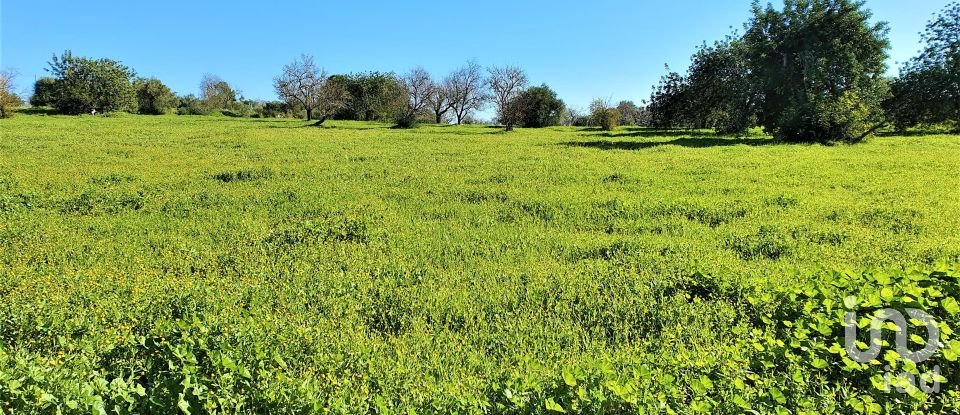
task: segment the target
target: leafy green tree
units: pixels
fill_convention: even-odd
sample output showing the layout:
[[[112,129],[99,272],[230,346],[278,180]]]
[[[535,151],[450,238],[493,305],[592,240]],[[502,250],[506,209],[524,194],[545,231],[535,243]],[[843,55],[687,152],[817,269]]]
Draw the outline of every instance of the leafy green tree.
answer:
[[[538,128],[557,125],[561,124],[565,109],[565,104],[551,88],[544,84],[540,86],[531,87],[521,92],[507,104],[502,112],[510,124],[517,124],[526,128]]]
[[[887,92],[883,76],[889,43],[886,37],[887,27],[885,23],[870,24],[871,14],[862,1],[848,0],[785,0],[782,10],[754,3],[753,15],[743,39],[747,65],[760,95],[760,124],[777,138],[787,141],[816,142],[858,142],[870,135],[875,124],[882,118],[881,103]]]
[[[690,94],[689,83],[683,76],[676,72],[669,71],[667,66],[668,74],[663,76],[651,95],[650,102],[647,107],[651,117],[650,124],[656,128],[673,128],[686,126],[690,123],[688,119],[689,109],[688,98]]]
[[[900,76],[891,83],[892,98],[885,104],[890,121],[900,130],[920,124],[952,123],[955,129],[960,130],[960,3],[954,2],[945,7],[927,26],[921,37],[925,45],[919,56],[910,61],[902,68]]]
[[[719,133],[743,133],[756,123],[756,100],[741,40],[730,36],[710,46],[702,45],[693,57],[685,80],[689,91],[694,91],[685,96],[685,104],[681,110],[686,113],[682,118],[695,121],[694,126],[700,128],[712,128]]]
[[[401,79],[392,73],[371,72],[347,75],[333,75],[334,85],[340,85],[346,92],[348,98],[343,106],[334,115],[334,119],[342,119],[366,121],[384,121],[393,119],[397,113],[406,108],[408,100],[406,87]]]
[[[136,111],[137,101],[132,81],[135,76],[134,71],[116,61],[108,59],[94,59],[73,56],[69,50],[58,56],[53,56],[48,69],[55,78],[53,105],[59,112],[70,114],[79,114],[94,111],[104,112],[123,111]]]
[[[172,90],[156,78],[145,79],[141,77],[134,82],[138,103],[139,113],[143,114],[158,115],[164,114],[169,110],[177,107],[178,100]]]
[[[30,99],[30,105],[37,107],[46,106],[51,106],[55,103],[56,85],[56,79],[49,77],[42,77],[35,82],[34,87],[34,92]]]

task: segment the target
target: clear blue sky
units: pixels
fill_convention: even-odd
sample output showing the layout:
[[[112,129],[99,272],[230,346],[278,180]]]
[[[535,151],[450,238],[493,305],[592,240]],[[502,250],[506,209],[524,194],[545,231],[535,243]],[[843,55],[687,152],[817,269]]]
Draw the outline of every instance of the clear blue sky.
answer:
[[[527,70],[533,84],[548,83],[570,106],[585,107],[593,97],[645,100],[667,64],[678,70],[685,69],[696,45],[722,37],[734,28],[741,29],[749,14],[751,0],[627,0],[553,1],[495,0],[479,2],[455,1],[239,1],[172,0],[153,2],[107,0],[0,0],[0,67],[19,71],[19,91],[29,92],[36,77],[41,77],[52,55],[68,49],[81,56],[116,58],[142,75],[160,78],[178,93],[196,93],[203,73],[218,74],[249,98],[275,99],[271,81],[283,65],[303,53],[311,54],[333,74],[370,70],[403,72],[415,65],[422,65],[438,78],[473,57],[483,65],[515,64]],[[890,66],[909,58],[919,49],[919,33],[934,12],[943,8],[949,0],[867,0],[875,19],[890,22],[892,47]]]

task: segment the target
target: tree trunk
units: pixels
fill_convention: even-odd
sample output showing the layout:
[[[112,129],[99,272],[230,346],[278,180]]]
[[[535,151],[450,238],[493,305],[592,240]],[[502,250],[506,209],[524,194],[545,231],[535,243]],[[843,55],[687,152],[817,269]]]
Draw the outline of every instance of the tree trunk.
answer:
[[[307,108],[306,111],[307,117],[307,121],[311,121],[312,119],[312,108]]]
[[[441,124],[442,122],[442,116],[443,114],[439,112],[435,112],[436,120],[436,124]]]

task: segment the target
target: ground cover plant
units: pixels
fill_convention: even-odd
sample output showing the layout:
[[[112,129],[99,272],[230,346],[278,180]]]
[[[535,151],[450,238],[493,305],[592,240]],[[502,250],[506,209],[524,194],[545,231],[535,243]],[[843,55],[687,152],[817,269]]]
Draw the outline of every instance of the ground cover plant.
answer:
[[[297,120],[159,116],[70,117],[23,114],[0,121],[0,409],[4,413],[563,413],[955,413],[960,405],[957,327],[960,322],[960,202],[960,137],[953,135],[883,135],[858,145],[784,145],[766,137],[728,138],[702,131],[560,127],[504,131],[483,126],[425,126],[409,131],[374,122],[326,121],[321,129]],[[863,318],[885,307],[922,309],[936,317],[942,344],[928,362],[911,364],[891,348],[874,362],[856,363],[844,353],[844,314],[853,311]],[[930,396],[903,378],[886,378],[887,366],[941,387]]]

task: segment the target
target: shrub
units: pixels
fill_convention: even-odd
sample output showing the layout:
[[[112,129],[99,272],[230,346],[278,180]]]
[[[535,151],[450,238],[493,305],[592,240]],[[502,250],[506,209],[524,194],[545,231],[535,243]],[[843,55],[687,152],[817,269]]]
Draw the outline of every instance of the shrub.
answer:
[[[177,98],[169,88],[156,78],[146,79],[141,78],[135,81],[134,85],[136,89],[139,113],[143,114],[156,115],[164,114],[169,110],[177,107]]]
[[[36,107],[47,106],[51,106],[55,103],[56,79],[49,77],[44,77],[37,80],[34,85],[34,92],[30,99],[30,105]]]
[[[591,116],[595,125],[599,126],[606,131],[612,131],[618,127],[621,116],[620,112],[610,104],[609,100],[603,99],[595,99],[591,104],[590,108]]]

